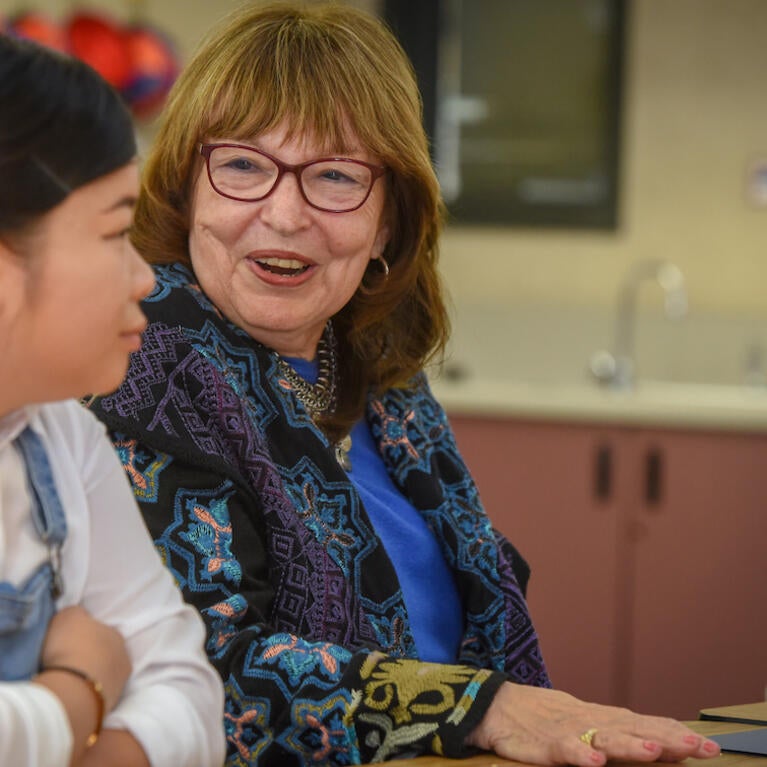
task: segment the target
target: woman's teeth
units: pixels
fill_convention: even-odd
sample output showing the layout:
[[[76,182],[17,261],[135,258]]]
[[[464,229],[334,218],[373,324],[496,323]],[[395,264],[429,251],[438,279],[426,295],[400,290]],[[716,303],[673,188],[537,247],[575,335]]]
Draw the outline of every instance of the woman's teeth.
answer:
[[[265,259],[258,259],[257,262],[265,269],[273,273],[281,275],[295,275],[306,271],[310,266],[298,260],[294,259],[267,258]]]

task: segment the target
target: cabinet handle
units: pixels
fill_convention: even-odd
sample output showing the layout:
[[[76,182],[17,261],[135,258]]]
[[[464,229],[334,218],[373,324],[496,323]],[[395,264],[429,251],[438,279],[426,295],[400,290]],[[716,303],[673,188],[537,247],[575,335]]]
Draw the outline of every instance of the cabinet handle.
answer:
[[[594,488],[595,496],[598,500],[606,502],[610,498],[612,489],[612,451],[610,445],[599,445],[596,452],[595,471],[595,483]]]
[[[645,464],[646,474],[645,499],[648,506],[656,506],[660,503],[662,495],[663,474],[662,455],[661,451],[657,448],[650,448],[646,455],[646,460]]]

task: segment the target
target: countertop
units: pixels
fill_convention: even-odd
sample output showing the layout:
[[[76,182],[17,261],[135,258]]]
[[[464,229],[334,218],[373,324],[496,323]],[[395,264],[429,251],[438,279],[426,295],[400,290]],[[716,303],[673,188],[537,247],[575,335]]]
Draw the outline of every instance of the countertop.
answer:
[[[433,392],[449,414],[510,417],[525,419],[620,424],[635,426],[737,431],[767,433],[767,387],[751,387],[739,385],[641,381],[631,390],[612,390],[591,382],[555,384],[471,377],[461,380],[449,380],[444,377],[431,376]]]

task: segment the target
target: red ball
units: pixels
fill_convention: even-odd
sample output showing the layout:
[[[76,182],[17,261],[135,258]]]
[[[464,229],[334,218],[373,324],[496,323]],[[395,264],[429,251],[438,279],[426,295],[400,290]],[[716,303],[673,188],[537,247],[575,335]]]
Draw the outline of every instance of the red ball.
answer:
[[[179,64],[170,41],[155,29],[145,25],[128,28],[125,34],[131,61],[131,69],[128,80],[123,90],[123,95],[137,114],[146,115],[158,107],[165,98],[179,71]]]
[[[41,13],[25,12],[8,19],[4,31],[11,35],[31,40],[47,47],[66,52],[68,48],[68,40],[65,32],[60,25],[54,22]]]
[[[67,25],[67,30],[70,53],[89,64],[117,89],[122,89],[126,84],[130,75],[131,64],[130,55],[123,30],[105,18],[91,13],[82,12],[72,15]]]

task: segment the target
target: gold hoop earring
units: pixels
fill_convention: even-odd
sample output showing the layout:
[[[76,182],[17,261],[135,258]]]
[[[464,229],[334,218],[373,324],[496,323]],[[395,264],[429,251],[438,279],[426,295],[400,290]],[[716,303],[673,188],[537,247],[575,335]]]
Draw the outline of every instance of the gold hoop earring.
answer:
[[[380,255],[370,260],[371,263],[375,261],[380,263],[382,266],[382,278],[379,278],[373,286],[369,287],[364,284],[364,281],[360,283],[359,290],[363,295],[372,295],[379,291],[384,286],[388,280],[390,272],[389,266],[383,255]]]
[[[383,268],[383,274],[384,276],[383,281],[384,283],[388,280],[390,272],[389,266],[383,255],[379,255],[379,256],[372,260],[378,261],[382,264]]]

